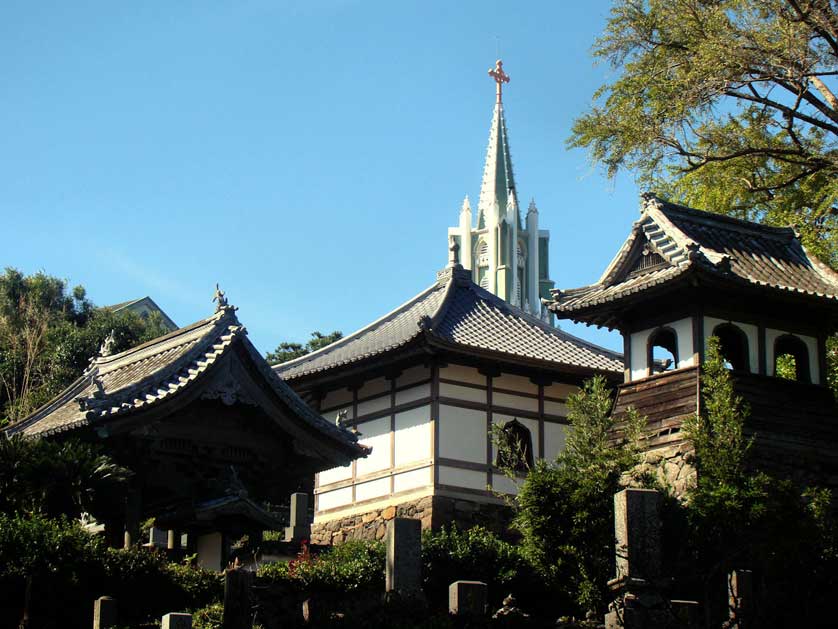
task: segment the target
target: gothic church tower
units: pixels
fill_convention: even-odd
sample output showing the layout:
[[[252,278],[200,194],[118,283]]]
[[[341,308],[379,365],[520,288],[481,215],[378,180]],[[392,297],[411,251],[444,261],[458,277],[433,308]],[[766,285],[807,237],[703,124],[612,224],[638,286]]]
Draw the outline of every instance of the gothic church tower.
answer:
[[[468,197],[464,200],[460,215],[459,226],[448,228],[449,240],[453,240],[459,245],[460,261],[464,268],[471,270],[474,282],[515,306],[546,321],[551,321],[552,316],[541,303],[541,297],[548,299],[555,282],[548,279],[548,257],[549,231],[538,229],[538,212],[534,200],[530,204],[523,222],[519,208],[517,190],[514,179],[502,101],[502,85],[509,82],[509,76],[504,72],[502,60],[497,60],[495,68],[488,71],[496,83],[496,98],[483,177],[477,210],[477,219],[475,227]]]

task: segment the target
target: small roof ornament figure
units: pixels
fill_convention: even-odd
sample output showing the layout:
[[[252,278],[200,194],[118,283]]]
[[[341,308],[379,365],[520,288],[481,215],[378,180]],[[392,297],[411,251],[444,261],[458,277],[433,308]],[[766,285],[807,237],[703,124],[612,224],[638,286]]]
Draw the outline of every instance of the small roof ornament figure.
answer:
[[[228,308],[228,301],[225,295],[225,292],[221,290],[219,285],[217,282],[215,292],[212,301],[216,303],[216,312],[218,312],[227,308]]]
[[[109,356],[113,354],[113,348],[115,344],[115,330],[112,329],[108,335],[103,341],[100,347],[99,352],[99,357],[105,357]]]

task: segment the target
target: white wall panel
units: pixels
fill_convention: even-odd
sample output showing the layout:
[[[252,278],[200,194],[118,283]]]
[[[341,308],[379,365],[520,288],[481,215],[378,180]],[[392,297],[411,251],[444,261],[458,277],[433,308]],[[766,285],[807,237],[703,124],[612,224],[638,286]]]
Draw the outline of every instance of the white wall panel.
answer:
[[[357,458],[357,475],[360,476],[389,468],[391,463],[390,448],[390,416],[358,424],[358,429],[361,434],[360,443],[372,447],[372,452],[365,458]]]
[[[425,398],[429,398],[431,394],[430,383],[425,384],[396,392],[396,404],[397,406]]]
[[[318,502],[318,511],[323,511],[334,508],[349,505],[352,500],[352,488],[350,487],[339,489],[319,494],[317,498]]]
[[[320,472],[318,476],[320,485],[327,485],[333,483],[350,479],[352,475],[352,466],[350,464],[345,466],[333,468]]]
[[[433,481],[432,472],[432,466],[395,475],[394,480],[394,491],[399,492],[426,486],[431,485]]]
[[[389,394],[363,402],[359,402],[357,412],[359,418],[372,413],[384,410],[390,407],[390,401],[391,399]]]
[[[538,385],[532,383],[529,378],[510,374],[503,374],[492,379],[492,386],[495,388],[501,388],[533,394],[538,394]]]
[[[578,391],[578,386],[559,383],[555,383],[544,387],[544,395],[547,397],[551,397],[561,399],[566,399],[569,395]]]
[[[383,377],[370,380],[364,383],[358,391],[358,399],[364,398],[380,394],[385,392],[389,392],[391,387],[390,381]]]
[[[693,365],[692,318],[685,318],[677,321],[632,333],[630,338],[631,358],[631,380],[637,380],[648,376],[648,343],[650,335],[660,327],[670,327],[675,331],[677,339],[678,359],[677,369]]]
[[[545,459],[549,461],[554,460],[559,453],[564,450],[569,427],[564,425],[545,422],[544,427],[544,432],[545,444],[544,451]]]
[[[439,480],[440,484],[481,490],[485,490],[487,483],[487,476],[485,472],[455,468],[446,466],[440,466],[439,471]]]
[[[344,387],[344,388],[333,390],[326,393],[321,402],[320,407],[323,408],[332,408],[341,405],[351,405],[353,400],[352,392]]]
[[[563,417],[567,416],[568,409],[566,404],[544,400],[544,413],[548,415],[553,415]]]
[[[430,369],[420,364],[419,366],[411,367],[403,371],[401,375],[399,375],[396,381],[398,387],[400,388],[409,384],[429,379],[430,377]]]
[[[446,379],[453,380],[486,386],[487,382],[487,377],[483,375],[475,368],[452,364],[440,369],[440,377]]]
[[[493,391],[492,402],[493,406],[500,406],[508,408],[526,410],[533,412],[538,412],[538,400],[536,399],[496,392]]]
[[[440,457],[456,459],[485,464],[486,460],[487,441],[489,437],[486,424],[486,412],[444,405],[440,405],[440,412],[439,453]]]
[[[389,477],[363,483],[356,485],[356,501],[361,501],[388,495],[390,490],[390,481]]]
[[[494,491],[508,494],[517,494],[518,490],[516,483],[504,476],[499,474],[493,474],[492,481],[492,488]],[[523,482],[523,478],[522,480],[518,482]]]
[[[440,384],[440,396],[469,401],[486,404],[487,400],[487,394],[486,390],[448,384],[444,382]]]
[[[414,461],[430,459],[432,457],[431,446],[430,407],[426,405],[400,413],[395,415],[395,462],[397,467]]]

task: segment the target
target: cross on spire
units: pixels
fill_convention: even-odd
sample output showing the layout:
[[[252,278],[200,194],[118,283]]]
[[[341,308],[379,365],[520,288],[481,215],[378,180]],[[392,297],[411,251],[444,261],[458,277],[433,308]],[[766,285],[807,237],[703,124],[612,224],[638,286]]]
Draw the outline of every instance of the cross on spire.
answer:
[[[494,69],[490,68],[487,73],[493,78],[496,83],[496,88],[497,102],[499,105],[502,101],[502,83],[509,83],[510,79],[509,75],[506,74],[503,69],[503,62],[499,58]]]

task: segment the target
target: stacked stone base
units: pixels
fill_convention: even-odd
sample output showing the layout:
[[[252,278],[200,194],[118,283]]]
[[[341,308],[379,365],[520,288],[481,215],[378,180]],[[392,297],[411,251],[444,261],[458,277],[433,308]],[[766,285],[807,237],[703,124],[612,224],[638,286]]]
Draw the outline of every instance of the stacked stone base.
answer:
[[[454,524],[465,530],[478,524],[504,537],[509,537],[510,533],[508,527],[512,517],[511,508],[502,505],[478,503],[472,501],[442,496],[428,496],[364,513],[339,517],[329,521],[314,523],[311,528],[311,542],[315,544],[339,544],[349,540],[383,540],[386,532],[386,522],[398,516],[419,519],[423,530],[430,529],[436,530]]]

